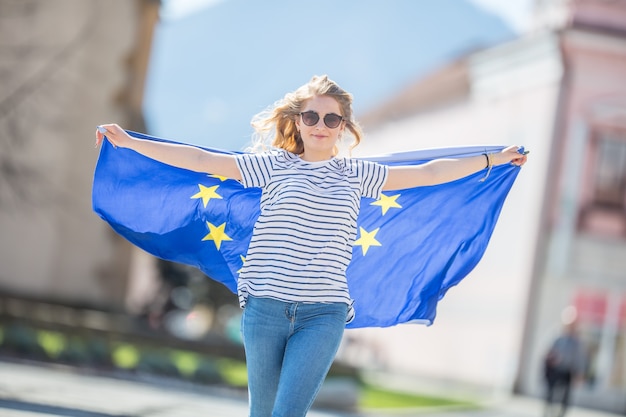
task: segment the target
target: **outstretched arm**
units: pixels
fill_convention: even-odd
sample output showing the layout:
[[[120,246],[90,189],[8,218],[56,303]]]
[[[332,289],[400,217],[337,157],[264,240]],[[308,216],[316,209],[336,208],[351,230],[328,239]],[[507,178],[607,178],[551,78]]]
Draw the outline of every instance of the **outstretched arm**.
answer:
[[[198,172],[205,172],[234,179],[241,180],[241,176],[233,155],[210,152],[190,145],[174,144],[135,138],[131,136],[116,124],[106,124],[99,127],[107,130],[103,133],[97,128],[96,133],[96,146],[100,145],[106,136],[110,143],[115,147],[129,148],[143,155],[166,164]]]
[[[465,177],[488,167],[488,161],[484,154],[471,157],[452,159],[450,158],[434,160],[421,165],[409,166],[395,166],[389,167],[389,173],[383,190],[393,190],[440,184],[456,180]],[[488,154],[491,165],[495,166],[511,162],[516,165],[520,166],[526,163],[528,157],[524,154],[519,154],[519,146],[510,146],[499,152]]]

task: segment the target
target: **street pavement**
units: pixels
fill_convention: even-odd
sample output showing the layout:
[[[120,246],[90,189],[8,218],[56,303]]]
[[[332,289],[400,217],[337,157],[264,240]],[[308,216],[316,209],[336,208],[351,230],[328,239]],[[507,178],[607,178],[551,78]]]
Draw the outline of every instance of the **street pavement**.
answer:
[[[175,382],[167,384],[155,381],[151,383],[125,380],[85,373],[69,367],[9,362],[0,362],[0,417],[7,417],[176,417],[247,417],[247,405],[245,393],[221,388],[178,387]],[[343,413],[314,410],[309,413],[308,417],[407,417],[411,416],[430,417],[542,417],[542,404],[535,399],[520,397],[507,397],[486,405],[484,409],[470,411],[449,409],[409,410],[390,412]],[[568,412],[567,417],[615,417],[617,415],[575,408]]]

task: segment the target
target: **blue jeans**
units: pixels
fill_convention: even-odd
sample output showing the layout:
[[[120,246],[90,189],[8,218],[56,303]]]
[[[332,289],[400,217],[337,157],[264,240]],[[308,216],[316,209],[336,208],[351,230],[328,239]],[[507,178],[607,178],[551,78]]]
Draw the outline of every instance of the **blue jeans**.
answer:
[[[258,298],[249,296],[242,317],[242,329],[248,373],[248,383],[250,407],[250,417],[304,417],[311,406],[330,368],[340,344],[345,327],[348,306],[344,303],[316,303],[284,302],[267,298]]]

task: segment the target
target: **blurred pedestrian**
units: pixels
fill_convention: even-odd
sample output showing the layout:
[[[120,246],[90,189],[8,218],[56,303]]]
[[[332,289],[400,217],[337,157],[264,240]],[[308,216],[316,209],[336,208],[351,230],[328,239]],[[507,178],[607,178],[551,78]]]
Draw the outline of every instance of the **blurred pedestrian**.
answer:
[[[261,209],[238,281],[238,297],[243,310],[242,329],[247,365],[251,417],[289,416],[302,417],[308,412],[331,366],[341,341],[346,323],[355,317],[345,272],[351,259],[362,197],[379,198],[383,190],[395,190],[446,183],[487,169],[486,178],[493,166],[512,163],[521,167],[527,159],[518,146],[510,146],[498,152],[463,158],[438,159],[421,165],[389,166],[361,159],[337,157],[339,143],[344,135],[351,137],[353,147],[361,141],[362,133],[353,116],[351,95],[325,76],[315,76],[307,84],[287,94],[270,109],[256,116],[252,123],[262,144],[269,142],[269,146],[259,146],[260,152],[233,154],[211,152],[197,147],[133,138],[116,124],[101,125],[96,133],[97,146],[105,137],[116,147],[130,148],[148,157],[173,166],[238,180],[246,187],[262,188]]]
[[[579,336],[576,322],[572,322],[565,325],[562,333],[553,342],[544,358],[544,375],[546,388],[545,407],[545,417],[563,417],[569,405],[572,386],[579,383],[583,380],[586,367],[587,357],[584,345]]]

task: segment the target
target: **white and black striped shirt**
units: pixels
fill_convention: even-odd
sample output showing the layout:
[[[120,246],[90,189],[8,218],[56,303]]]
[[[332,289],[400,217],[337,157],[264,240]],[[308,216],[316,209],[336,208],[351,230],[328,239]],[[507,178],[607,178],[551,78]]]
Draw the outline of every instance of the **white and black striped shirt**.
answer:
[[[346,280],[346,271],[352,255],[352,246],[356,236],[356,224],[362,196],[378,199],[388,174],[388,167],[373,162],[347,158],[334,158],[326,161],[308,162],[295,155],[282,149],[266,153],[237,155],[237,162],[244,187],[262,187],[262,194],[260,204],[261,212],[255,226],[244,264],[239,276],[238,291],[241,308],[245,307],[248,295],[267,297],[290,302],[345,302],[350,306],[347,322],[352,321],[354,314]]]

